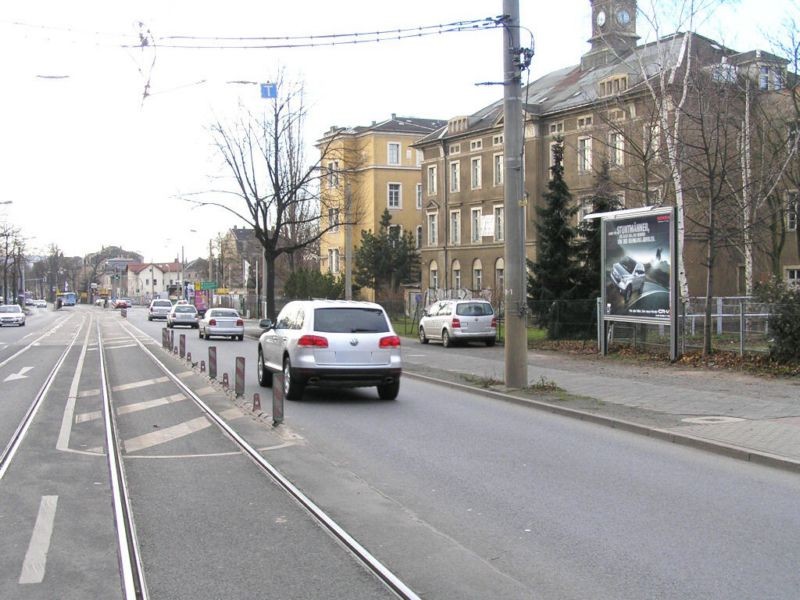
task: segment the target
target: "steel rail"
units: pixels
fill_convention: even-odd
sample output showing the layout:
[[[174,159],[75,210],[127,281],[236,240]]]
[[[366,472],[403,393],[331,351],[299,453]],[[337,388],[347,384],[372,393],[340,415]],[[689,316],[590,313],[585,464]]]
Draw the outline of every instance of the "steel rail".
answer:
[[[390,590],[402,600],[421,600],[418,596],[391,571],[369,552],[281,473],[216,413],[182,381],[168,369],[166,365],[154,355],[128,327],[135,327],[122,325],[122,327],[173,383],[198,405],[213,422],[247,455],[281,487],[291,496],[322,526],[342,544],[372,573]],[[148,337],[145,333],[137,328],[139,332]]]
[[[113,509],[117,533],[118,555],[123,595],[126,600],[148,600],[148,595],[131,506],[127,486],[121,452],[118,441],[119,437],[114,415],[101,334],[98,321],[97,327],[98,349],[100,364],[101,388],[108,462],[113,501]]]
[[[43,402],[57,374],[63,365],[69,352],[73,348],[83,326],[85,319],[78,328],[73,338],[59,358],[45,380],[15,431],[0,456],[0,480],[2,480]],[[2,363],[5,364],[23,352],[27,350],[40,340],[53,332],[55,328],[24,348]]]

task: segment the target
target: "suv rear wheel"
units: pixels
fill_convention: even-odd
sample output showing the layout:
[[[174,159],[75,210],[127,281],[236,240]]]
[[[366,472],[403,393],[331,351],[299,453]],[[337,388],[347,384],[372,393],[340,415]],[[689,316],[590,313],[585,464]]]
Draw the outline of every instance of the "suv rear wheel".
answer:
[[[304,389],[304,385],[302,381],[298,381],[296,377],[293,376],[290,359],[288,357],[284,359],[283,370],[283,385],[285,398],[291,400],[300,400],[302,397]]]
[[[380,400],[393,400],[397,398],[399,391],[400,384],[400,380],[397,379],[391,383],[376,386]]]

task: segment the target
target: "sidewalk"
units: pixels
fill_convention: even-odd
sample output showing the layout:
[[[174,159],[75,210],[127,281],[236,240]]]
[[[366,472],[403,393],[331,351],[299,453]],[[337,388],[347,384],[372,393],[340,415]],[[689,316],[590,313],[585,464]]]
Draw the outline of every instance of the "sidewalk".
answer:
[[[474,346],[446,348],[436,344],[423,345],[411,338],[403,338],[404,375],[428,379],[539,408],[735,457],[800,472],[800,378],[774,379],[727,371],[684,367],[660,363],[643,363],[593,355],[583,356],[547,351],[528,350],[528,380],[531,387],[526,390],[508,390],[501,383],[504,378],[504,348]],[[256,339],[260,334],[257,321],[247,322],[247,335]]]

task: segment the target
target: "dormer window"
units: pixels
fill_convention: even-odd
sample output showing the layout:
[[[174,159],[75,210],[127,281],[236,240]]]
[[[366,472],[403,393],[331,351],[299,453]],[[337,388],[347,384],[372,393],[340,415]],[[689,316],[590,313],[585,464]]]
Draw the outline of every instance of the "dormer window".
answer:
[[[606,97],[618,94],[628,89],[628,75],[622,75],[620,76],[615,76],[599,83],[599,93],[600,97]]]

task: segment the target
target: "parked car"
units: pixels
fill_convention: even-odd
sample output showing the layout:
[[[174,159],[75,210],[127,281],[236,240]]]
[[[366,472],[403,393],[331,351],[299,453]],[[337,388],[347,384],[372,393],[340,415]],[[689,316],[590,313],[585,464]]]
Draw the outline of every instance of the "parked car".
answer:
[[[166,320],[172,308],[172,303],[166,299],[155,299],[151,301],[148,310],[148,321],[152,321],[154,319],[164,319]]]
[[[0,305],[0,326],[10,325],[21,326],[25,326],[25,314],[22,308],[18,305],[14,304],[8,305]]]
[[[441,341],[445,348],[456,342],[480,341],[489,346],[494,346],[496,341],[497,327],[496,315],[492,306],[488,301],[476,299],[466,299],[464,300],[446,300],[437,302],[427,308],[420,320],[418,332],[420,342],[426,344],[432,339]]]
[[[307,386],[334,387],[363,387],[376,386],[380,399],[392,400],[398,396],[402,369],[400,342],[384,309],[378,304],[366,302],[323,300],[289,302],[279,314],[275,323],[267,319],[260,322],[263,332],[259,339],[257,369],[260,386],[271,386],[274,373],[283,373],[283,391],[287,399],[300,400]]]
[[[222,308],[221,307],[208,309],[198,323],[199,337],[208,339],[212,336],[222,336],[241,341],[244,337],[244,322],[242,318],[236,310],[231,308]]]
[[[612,280],[622,294],[626,302],[630,299],[632,293],[636,291],[640,292],[643,290],[645,279],[645,269],[642,263],[636,261],[632,258],[627,256],[613,265],[610,274]]]
[[[118,298],[113,302],[112,306],[114,309],[129,308],[133,306],[132,300],[127,298]]]
[[[45,299],[37,299],[35,302],[35,306],[38,308],[45,308],[47,307],[47,303]]]
[[[167,317],[167,327],[172,328],[176,326],[184,325],[193,328],[198,328],[198,316],[196,308],[194,306],[187,304],[176,304],[171,310]]]

